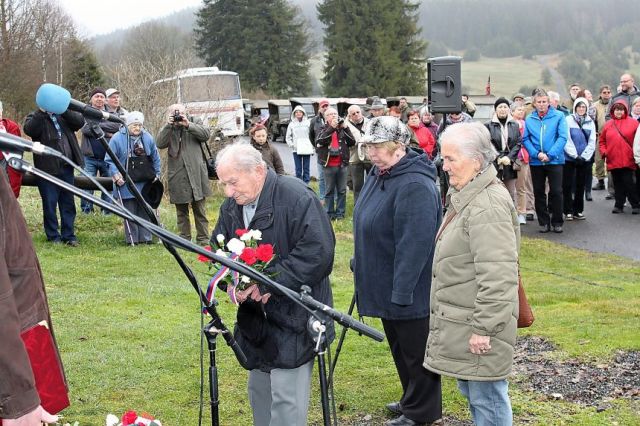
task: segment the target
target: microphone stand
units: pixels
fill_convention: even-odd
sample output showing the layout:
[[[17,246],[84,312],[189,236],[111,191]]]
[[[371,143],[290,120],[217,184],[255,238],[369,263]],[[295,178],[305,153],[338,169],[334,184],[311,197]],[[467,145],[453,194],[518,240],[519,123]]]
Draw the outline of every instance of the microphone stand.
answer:
[[[384,341],[384,336],[381,332],[358,321],[348,315],[342,313],[314,299],[307,292],[298,293],[274,281],[270,278],[248,266],[207,250],[168,231],[158,225],[136,216],[120,206],[109,203],[34,167],[22,159],[16,158],[10,158],[10,165],[18,170],[27,171],[38,177],[54,184],[119,216],[132,221],[148,230],[155,235],[174,251],[176,246],[186,250],[206,257],[244,275],[257,282],[264,284],[300,305],[311,314],[310,322],[314,333],[317,333],[319,339],[323,338],[326,319],[330,318],[345,327],[351,328],[379,342]],[[198,294],[205,309],[213,318],[210,324],[214,327],[217,334],[221,334],[233,351],[242,367],[248,370],[246,357],[237,343],[218,315],[214,304],[209,302],[194,278],[194,289]],[[217,399],[217,389],[213,392],[217,385],[217,378],[215,364],[211,369],[212,414],[218,414],[217,405],[213,406]],[[328,399],[326,387],[326,371],[321,371],[324,378],[323,404],[323,414],[325,421],[325,425],[329,425]],[[215,362],[215,345],[210,353],[210,359]],[[318,346],[317,353],[324,354],[323,346]],[[212,418],[212,423],[220,420]],[[323,380],[321,376],[321,386]]]

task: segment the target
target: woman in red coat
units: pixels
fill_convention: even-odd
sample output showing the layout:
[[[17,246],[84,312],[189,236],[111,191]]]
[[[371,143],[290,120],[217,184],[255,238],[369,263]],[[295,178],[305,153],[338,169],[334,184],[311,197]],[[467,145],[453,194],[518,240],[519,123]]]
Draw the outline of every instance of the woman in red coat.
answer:
[[[428,155],[429,159],[433,159],[435,147],[435,140],[430,130],[425,125],[421,123],[419,111],[413,110],[408,113],[407,118],[408,119],[407,123],[409,128],[415,135],[421,149]]]
[[[627,198],[632,206],[632,214],[640,214],[640,203],[633,179],[634,172],[637,168],[633,154],[633,142],[635,133],[640,123],[628,116],[628,108],[624,100],[617,100],[611,107],[611,119],[605,125],[600,135],[599,147],[602,158],[606,159],[607,169],[611,173],[614,185],[615,205],[612,214],[622,213],[625,201]]]

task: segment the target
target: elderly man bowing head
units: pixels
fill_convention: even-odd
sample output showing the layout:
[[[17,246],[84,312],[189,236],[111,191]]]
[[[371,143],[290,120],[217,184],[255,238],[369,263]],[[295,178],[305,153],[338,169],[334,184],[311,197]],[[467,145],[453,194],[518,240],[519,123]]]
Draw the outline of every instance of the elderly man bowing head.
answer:
[[[260,230],[262,234],[261,244],[273,244],[275,256],[265,271],[279,283],[295,291],[300,291],[303,284],[311,287],[313,298],[328,305],[333,304],[329,278],[333,265],[335,238],[329,220],[314,192],[302,181],[294,177],[279,175],[267,167],[259,152],[249,144],[232,144],[220,151],[216,158],[216,170],[227,198],[220,208],[218,221],[212,236],[212,244],[220,233],[228,240],[236,236],[236,229]],[[246,368],[250,370],[248,387],[249,399],[253,412],[254,425],[262,426],[291,425],[306,425],[314,351],[314,343],[306,328],[309,313],[276,291],[255,284],[239,294],[240,303],[234,336],[248,358]],[[328,323],[327,342],[334,337],[333,325]]]

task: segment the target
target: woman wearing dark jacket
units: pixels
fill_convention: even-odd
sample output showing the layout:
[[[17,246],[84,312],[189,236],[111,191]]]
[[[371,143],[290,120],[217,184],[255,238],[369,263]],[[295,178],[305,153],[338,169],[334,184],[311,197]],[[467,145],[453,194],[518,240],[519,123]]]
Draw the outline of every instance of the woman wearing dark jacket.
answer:
[[[250,132],[251,142],[252,146],[261,153],[263,159],[267,164],[271,168],[279,175],[284,175],[285,173],[282,160],[276,148],[269,144],[267,130],[265,126],[259,124],[251,128]]]
[[[435,181],[436,169],[425,153],[419,153],[407,148],[410,137],[408,128],[396,118],[387,116],[372,119],[363,140],[370,158],[374,166],[360,194],[353,214],[355,247],[354,264],[355,287],[359,313],[364,316],[381,318],[403,390],[401,399],[386,406],[399,417],[385,424],[397,426],[430,423],[442,417],[440,376],[421,367],[428,334],[431,272],[435,235],[440,223],[441,205]]]
[[[497,99],[494,105],[495,112],[491,121],[487,122],[485,125],[489,131],[492,144],[498,152],[498,156],[494,162],[494,165],[498,171],[498,177],[506,186],[515,204],[516,196],[517,171],[512,168],[520,150],[522,141],[518,122],[511,117],[509,101],[502,97]]]

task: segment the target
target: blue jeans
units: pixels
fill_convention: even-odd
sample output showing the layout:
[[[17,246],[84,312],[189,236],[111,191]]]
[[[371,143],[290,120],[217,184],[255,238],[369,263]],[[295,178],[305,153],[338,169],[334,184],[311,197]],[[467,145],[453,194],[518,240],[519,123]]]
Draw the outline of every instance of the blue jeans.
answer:
[[[93,176],[98,176],[98,171],[100,176],[101,177],[109,177],[109,169],[106,161],[102,160],[96,159],[92,157],[84,156],[85,164],[84,169],[88,175]],[[93,203],[89,201],[83,200],[81,202],[81,208],[83,213],[91,213],[93,210]],[[105,193],[101,193],[101,199],[105,201],[109,202],[109,199]],[[93,195],[93,191],[85,191],[90,194]],[[103,209],[103,213],[107,213],[107,211]]]
[[[458,380],[458,387],[463,395],[467,398],[475,426],[512,426],[512,411],[508,393],[508,382],[505,380],[493,381],[474,381]]]
[[[310,163],[311,155],[299,155],[294,152],[293,157],[294,160],[296,177],[302,180],[307,185],[310,181]]]
[[[326,187],[325,199],[325,210],[331,219],[338,218],[344,218],[346,210],[346,186],[348,167],[343,165],[336,167],[324,167],[323,170]],[[337,204],[335,197],[337,193]]]
[[[38,188],[42,200],[43,216],[43,227],[48,241],[72,241],[77,240],[74,231],[74,223],[76,215],[76,211],[73,194],[43,179],[38,179]],[[55,176],[73,186],[74,180],[73,167],[63,165],[59,174]],[[60,225],[60,230],[58,225],[57,209],[59,209],[61,218]]]

